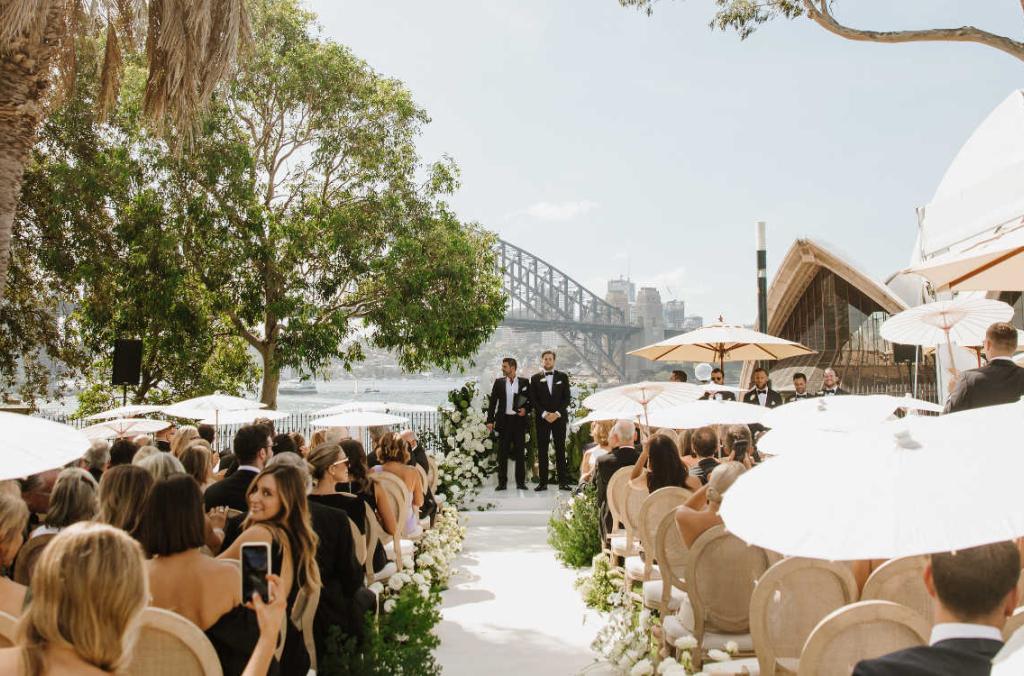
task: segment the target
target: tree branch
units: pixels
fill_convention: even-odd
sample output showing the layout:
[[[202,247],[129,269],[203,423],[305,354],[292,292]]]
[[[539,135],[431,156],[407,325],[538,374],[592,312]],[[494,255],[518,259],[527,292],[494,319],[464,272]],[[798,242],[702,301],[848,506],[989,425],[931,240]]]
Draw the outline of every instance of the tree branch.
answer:
[[[970,26],[917,30],[891,31],[876,31],[856,29],[839,23],[834,17],[829,9],[827,0],[820,0],[819,6],[815,6],[813,0],[801,0],[810,19],[831,33],[850,40],[890,44],[917,42],[936,42],[940,41],[977,43],[997,49],[1024,61],[1024,43]],[[1024,9],[1024,0],[1020,1]]]
[[[228,316],[240,335],[262,355],[265,353],[265,347],[261,341],[253,334],[248,329],[238,316],[232,311],[228,311]]]

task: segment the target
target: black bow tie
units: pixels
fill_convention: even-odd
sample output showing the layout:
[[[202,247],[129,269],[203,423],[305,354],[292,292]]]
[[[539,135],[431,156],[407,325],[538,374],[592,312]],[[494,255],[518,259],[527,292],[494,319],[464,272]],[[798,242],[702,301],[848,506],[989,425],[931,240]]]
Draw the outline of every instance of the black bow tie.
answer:
[[[554,371],[545,371],[544,374],[546,376],[552,376],[554,375]]]
[[[758,389],[757,391],[756,389],[757,394],[765,394],[767,393],[767,389],[762,390]]]

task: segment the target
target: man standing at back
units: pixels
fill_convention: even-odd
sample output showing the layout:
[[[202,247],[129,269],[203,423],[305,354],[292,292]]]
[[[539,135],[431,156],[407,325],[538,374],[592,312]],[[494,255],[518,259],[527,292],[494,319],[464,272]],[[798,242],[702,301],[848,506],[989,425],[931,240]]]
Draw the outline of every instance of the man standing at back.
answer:
[[[771,408],[777,407],[783,403],[781,394],[770,387],[768,380],[768,373],[764,368],[758,367],[753,370],[753,377],[754,387],[744,395],[743,402]]]
[[[1000,322],[991,325],[987,330],[983,348],[989,363],[982,367],[963,372],[949,397],[944,412],[949,413],[987,406],[1017,402],[1024,394],[1024,370],[1011,359],[1017,348],[1017,331],[1013,325],[1005,322]]]
[[[823,370],[823,379],[822,388],[816,395],[820,397],[826,396],[843,395],[848,393],[839,387],[839,380],[835,370],[830,367]]]
[[[563,490],[570,490],[565,446],[569,404],[571,396],[569,379],[566,373],[555,370],[556,354],[550,350],[545,350],[542,354],[542,370],[531,377],[531,393],[536,421],[537,441],[540,482],[535,490],[542,491],[547,489],[549,460],[548,455],[549,446],[553,436],[555,450],[558,487]]]
[[[635,426],[632,421],[623,419],[616,421],[608,435],[608,443],[611,450],[600,457],[597,462],[595,473],[595,482],[599,514],[601,518],[601,532],[602,540],[611,528],[611,515],[607,505],[607,492],[608,482],[618,469],[634,466],[640,455],[634,445],[634,438]]]
[[[932,554],[924,575],[924,583],[933,600],[935,623],[932,628],[929,645],[909,648],[874,659],[861,661],[854,668],[853,676],[988,676],[992,668],[992,659],[1003,645],[1002,632],[1007,617],[1013,614],[1018,602],[1017,582],[1020,575],[1020,554],[1014,542],[1003,542],[966,549],[953,553]]]
[[[502,360],[501,370],[504,376],[495,380],[488,404],[486,420],[488,431],[497,432],[498,438],[498,465],[497,469],[498,483],[496,490],[507,490],[507,462],[510,456],[514,459],[516,485],[518,489],[525,490],[525,449],[526,415],[530,407],[530,390],[529,381],[516,375],[517,363],[513,357],[507,357]]]
[[[806,390],[807,381],[805,373],[798,372],[793,375],[794,394],[790,397],[789,401],[796,401],[804,399],[812,398],[816,396]]]
[[[213,484],[204,492],[204,503],[207,511],[215,507],[224,506],[244,512],[248,512],[247,491],[252,481],[262,469],[270,456],[271,440],[265,428],[261,425],[245,425],[234,435],[233,450],[239,464],[237,470],[228,477],[219,482]]]

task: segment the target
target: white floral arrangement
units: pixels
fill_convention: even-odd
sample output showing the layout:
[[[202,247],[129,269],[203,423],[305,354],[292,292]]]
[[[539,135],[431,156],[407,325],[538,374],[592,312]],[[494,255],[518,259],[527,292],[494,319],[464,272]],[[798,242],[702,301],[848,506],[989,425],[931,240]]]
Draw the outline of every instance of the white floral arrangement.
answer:
[[[434,440],[432,451],[438,465],[438,492],[444,495],[447,503],[461,509],[478,494],[485,478],[495,463],[492,452],[493,444],[483,411],[483,401],[474,382],[467,382],[464,386],[449,393],[449,404],[439,409],[441,416],[439,434]]]
[[[608,595],[613,608],[608,614],[607,622],[596,635],[591,647],[622,674],[632,676],[648,676],[655,673],[652,658],[652,648],[651,631],[655,623],[649,611],[645,609],[636,614],[630,597],[620,592],[614,592]]]

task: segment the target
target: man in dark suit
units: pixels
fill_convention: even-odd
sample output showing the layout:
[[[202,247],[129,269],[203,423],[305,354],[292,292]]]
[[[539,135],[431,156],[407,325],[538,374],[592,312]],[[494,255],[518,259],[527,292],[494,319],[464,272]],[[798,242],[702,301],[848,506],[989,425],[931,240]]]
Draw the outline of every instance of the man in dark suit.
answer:
[[[735,401],[736,399],[734,392],[724,391],[717,392],[705,392],[701,399],[705,400],[709,399],[727,401]],[[715,367],[711,373],[711,382],[717,385],[724,385],[724,372],[721,368]]]
[[[507,490],[507,462],[510,456],[515,462],[515,476],[517,489],[527,490],[525,479],[525,453],[526,415],[531,408],[529,380],[516,376],[517,362],[513,357],[507,357],[502,360],[502,369],[503,377],[495,380],[488,404],[486,422],[489,431],[498,433],[498,485],[496,490]]]
[[[839,387],[839,379],[835,371],[831,367],[825,369],[823,373],[823,378],[822,389],[818,391],[817,396],[821,397],[826,396],[845,395],[849,393]]]
[[[595,471],[595,483],[599,513],[601,517],[600,525],[602,541],[611,528],[611,515],[607,505],[607,492],[608,482],[618,469],[635,465],[639,457],[640,453],[634,445],[635,424],[629,420],[617,420],[609,432],[608,443],[611,450],[598,459]]]
[[[783,404],[782,395],[770,387],[768,380],[768,373],[764,368],[756,367],[753,372],[754,388],[750,389],[743,397],[743,402],[773,408]]]
[[[787,401],[798,401],[803,399],[814,398],[815,395],[807,391],[807,379],[805,374],[801,372],[798,372],[793,375],[794,392]]]
[[[245,425],[238,430],[233,441],[233,449],[240,466],[228,477],[208,487],[204,495],[204,504],[207,511],[219,506],[224,506],[241,511],[248,511],[247,492],[252,481],[263,468],[271,454],[272,439],[267,435],[266,429],[259,425]]]
[[[928,645],[909,648],[874,659],[861,661],[854,668],[853,676],[988,676],[992,668],[992,659],[1003,645],[1001,633],[1007,617],[1013,614],[1018,600],[1017,583],[1020,573],[1020,555],[1015,544],[1008,541],[958,551],[954,553],[933,554],[924,574],[924,582],[934,601],[934,624]]]
[[[983,348],[989,363],[982,367],[963,372],[948,399],[944,412],[948,413],[993,405],[1016,402],[1024,395],[1024,369],[1014,363],[1012,356],[1017,348],[1017,331],[1012,324],[1001,322],[990,326],[987,330]]]
[[[543,370],[533,375],[531,379],[531,394],[536,423],[540,482],[535,490],[542,491],[547,489],[549,459],[548,454],[549,446],[553,436],[556,459],[556,470],[559,489],[570,490],[565,446],[569,407],[571,396],[568,373],[555,370],[556,354],[550,350],[545,350],[542,354]]]

